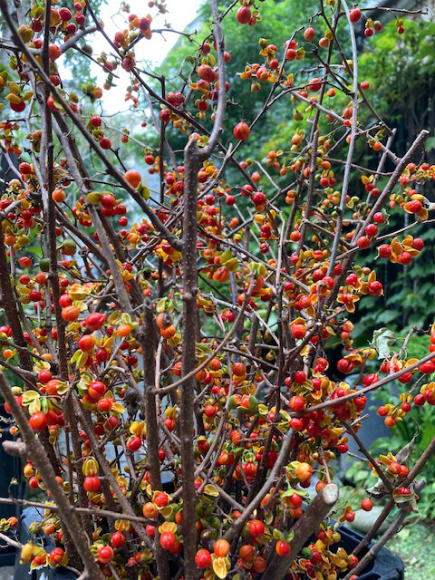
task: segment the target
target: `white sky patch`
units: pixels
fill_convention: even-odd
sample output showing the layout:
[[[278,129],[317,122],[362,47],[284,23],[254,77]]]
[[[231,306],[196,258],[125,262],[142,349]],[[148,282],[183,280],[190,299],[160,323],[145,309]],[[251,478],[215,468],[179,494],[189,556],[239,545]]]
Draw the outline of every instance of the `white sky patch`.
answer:
[[[202,0],[167,0],[166,4],[169,12],[163,15],[159,14],[156,17],[156,8],[150,9],[147,0],[130,0],[130,14],[136,14],[139,18],[151,14],[153,18],[152,28],[166,28],[165,24],[170,23],[173,30],[184,31],[189,24],[194,20]],[[163,34],[154,34],[151,40],[142,39],[135,48],[136,58],[138,62],[145,60],[153,67],[161,64],[180,36],[172,32],[167,32]],[[116,87],[112,87],[108,92],[104,91],[103,103],[105,111],[110,114],[120,110],[126,110],[129,106],[125,101],[125,89],[128,85],[130,76],[119,65],[115,72],[120,78],[114,80]],[[102,7],[100,18],[103,19],[105,31],[112,40],[116,32],[128,28],[127,19],[128,15],[124,12],[117,12],[120,3],[110,0]],[[96,33],[87,39],[93,50],[93,56],[97,58],[102,51],[110,57],[112,50],[110,45],[100,33]],[[102,87],[107,76],[98,65],[91,63],[91,74],[97,77],[97,84]],[[72,78],[64,69],[62,78]]]

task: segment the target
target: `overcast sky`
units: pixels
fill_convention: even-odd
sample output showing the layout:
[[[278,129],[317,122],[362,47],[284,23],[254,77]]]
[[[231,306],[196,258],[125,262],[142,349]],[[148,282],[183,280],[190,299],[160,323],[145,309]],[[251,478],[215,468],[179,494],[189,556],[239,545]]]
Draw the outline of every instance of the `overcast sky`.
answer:
[[[166,22],[170,23],[173,29],[183,31],[195,18],[197,10],[203,0],[167,0],[166,4],[169,11],[166,15],[158,15],[153,22],[153,28],[164,28]],[[179,35],[172,33],[167,33],[163,36],[155,34],[150,41],[142,39],[137,52],[138,60],[145,58],[155,64],[160,64],[178,39]],[[105,30],[112,39],[117,30],[122,30],[126,28],[126,14],[122,13],[114,16],[114,4],[121,4],[111,0],[101,8],[101,17],[105,26]],[[122,79],[119,89],[115,87],[110,90],[110,99],[105,99],[105,108],[108,113],[120,109],[120,102],[124,102],[125,87],[128,83],[128,75],[118,67],[117,73]],[[150,13],[154,16],[157,10],[148,8],[148,0],[129,0],[130,12],[135,14],[139,17],[144,16]],[[91,42],[95,56],[104,51],[110,54],[111,48],[100,34],[94,34]],[[97,76],[99,85],[103,84],[106,76],[97,65],[92,65],[92,74]]]
[[[153,28],[158,27],[164,27],[165,22],[169,22],[173,29],[183,31],[188,24],[194,20],[198,8],[202,0],[167,0],[166,4],[169,11],[167,14],[157,16],[153,22]],[[146,45],[150,52],[149,58],[157,62],[161,62],[178,38],[177,34],[167,33],[164,39],[159,35],[155,35],[151,42],[143,41],[143,45]],[[105,24],[105,28],[112,38],[117,30],[125,28],[125,22],[126,16],[125,12],[113,17],[115,1],[109,1],[107,5],[103,5],[101,12],[101,17]],[[145,16],[150,12],[154,17],[156,9],[149,9],[147,0],[129,0],[131,14],[135,13],[138,17]]]

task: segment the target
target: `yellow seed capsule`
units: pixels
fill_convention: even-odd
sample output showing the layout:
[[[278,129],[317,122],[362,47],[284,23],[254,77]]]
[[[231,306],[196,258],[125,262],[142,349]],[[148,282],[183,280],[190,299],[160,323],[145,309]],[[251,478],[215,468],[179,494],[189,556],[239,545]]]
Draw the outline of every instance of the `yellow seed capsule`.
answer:
[[[88,457],[84,462],[82,467],[82,471],[85,476],[93,476],[97,475],[99,467],[98,463],[96,459],[92,457]]]
[[[20,558],[20,563],[26,563],[30,561],[32,557],[35,545],[31,543],[26,543],[22,548]]]

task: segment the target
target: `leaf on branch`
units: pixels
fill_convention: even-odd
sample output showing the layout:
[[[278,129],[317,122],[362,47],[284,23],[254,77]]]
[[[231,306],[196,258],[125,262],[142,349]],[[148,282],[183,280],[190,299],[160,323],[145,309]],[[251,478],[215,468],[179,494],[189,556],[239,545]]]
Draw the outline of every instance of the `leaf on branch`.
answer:
[[[390,347],[396,342],[396,337],[394,333],[386,327],[383,327],[379,329],[374,331],[373,336],[373,340],[369,344],[374,348],[375,348],[378,354],[378,359],[384,359],[389,357],[391,351]]]

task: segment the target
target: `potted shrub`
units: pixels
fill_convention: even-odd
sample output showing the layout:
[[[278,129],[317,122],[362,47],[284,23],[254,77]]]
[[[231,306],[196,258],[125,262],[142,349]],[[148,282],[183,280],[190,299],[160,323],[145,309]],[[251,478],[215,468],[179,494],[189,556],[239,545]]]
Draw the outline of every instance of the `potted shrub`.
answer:
[[[422,192],[435,173],[423,156],[427,131],[422,131],[401,156],[394,151],[394,130],[375,113],[376,88],[359,76],[356,31],[364,23],[365,35],[381,34],[382,26],[342,0],[318,3],[302,28],[290,30],[284,48],[261,36],[261,3],[245,0],[222,6],[210,0],[210,30],[205,38],[186,33],[192,49],[178,78],[168,81],[141,62],[159,29],[158,13],[165,13],[164,2],[152,1],[142,15],[126,14],[125,29],[108,35],[89,1],[75,2],[71,9],[58,3],[24,4],[15,23],[6,0],[0,0],[1,13],[11,34],[4,48],[10,59],[0,84],[4,101],[1,147],[9,166],[1,199],[0,271],[2,367],[14,375],[12,383],[0,373],[0,390],[10,416],[8,452],[20,456],[29,487],[43,495],[39,501],[2,498],[3,502],[38,508],[42,518],[28,525],[28,541],[4,535],[16,527],[15,519],[2,519],[2,539],[19,545],[21,562],[35,569],[67,568],[80,579],[260,578],[264,580],[362,577],[371,561],[417,506],[422,485],[417,476],[434,451],[435,439],[415,462],[408,448],[397,455],[372,456],[359,437],[366,413],[366,395],[397,379],[403,387],[399,397],[378,409],[390,429],[417,405],[434,404],[435,334],[426,330],[428,351],[421,360],[407,358],[406,343],[395,349],[395,335],[379,328],[370,346],[356,349],[352,343],[352,317],[358,301],[381,298],[383,285],[365,263],[364,250],[376,245],[380,258],[402,267],[418,257],[425,244],[412,236],[414,225],[428,220],[432,205]],[[342,543],[341,525],[352,520],[356,506],[342,505],[330,461],[347,452],[349,437],[359,445],[361,464],[371,468],[380,480],[360,506],[368,512],[377,501],[385,507],[367,535],[353,546]],[[230,19],[251,30],[257,55],[235,79],[225,74],[232,44],[224,29]],[[59,58],[76,50],[99,65],[107,76],[103,87],[63,81]],[[127,80],[127,102],[140,121],[125,130],[101,105],[112,85]],[[293,129],[274,150],[254,146],[274,109]],[[235,106],[239,87],[249,87],[252,109],[228,131],[225,122],[226,109]],[[388,213],[410,215],[406,227],[395,231],[388,226]],[[396,505],[399,514],[375,544],[369,544]],[[95,56],[89,48],[95,34],[104,38],[107,50]],[[403,11],[395,10],[398,38],[404,33]],[[345,354],[337,361],[332,356],[339,340]],[[378,372],[366,373],[366,362],[376,359]],[[358,371],[356,381],[346,381],[346,375]],[[155,191],[146,174],[157,176]]]

